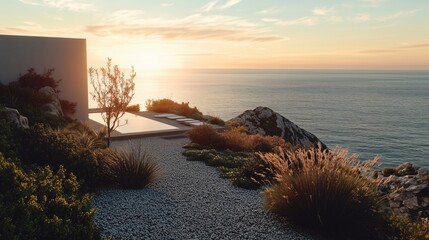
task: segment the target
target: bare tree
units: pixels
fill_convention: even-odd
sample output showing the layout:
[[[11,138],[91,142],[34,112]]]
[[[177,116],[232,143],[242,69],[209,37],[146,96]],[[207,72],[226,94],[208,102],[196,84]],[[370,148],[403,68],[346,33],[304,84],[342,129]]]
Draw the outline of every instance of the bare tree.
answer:
[[[107,145],[110,146],[111,139],[111,132],[115,130],[120,124],[120,119],[124,114],[126,109],[134,95],[134,89],[135,85],[134,80],[136,74],[133,66],[129,78],[125,78],[125,74],[119,70],[119,68],[116,64],[112,69],[110,57],[108,59],[107,64],[107,68],[102,67],[98,69],[90,68],[89,71],[91,84],[95,90],[90,94],[96,102],[101,110],[102,117],[107,127]]]

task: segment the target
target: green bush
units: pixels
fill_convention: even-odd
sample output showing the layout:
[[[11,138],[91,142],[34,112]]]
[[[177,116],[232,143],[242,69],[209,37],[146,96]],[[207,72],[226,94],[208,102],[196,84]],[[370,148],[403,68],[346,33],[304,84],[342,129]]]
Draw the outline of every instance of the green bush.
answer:
[[[249,189],[253,189],[257,188],[261,185],[253,179],[257,178],[256,172],[250,172],[249,165],[253,164],[253,154],[244,152],[234,152],[229,150],[223,151],[219,151],[212,149],[188,149],[183,152],[183,155],[187,157],[187,160],[192,161],[203,161],[206,165],[216,167],[219,169],[222,178],[226,178],[230,180],[235,185],[239,187]]]
[[[379,158],[364,162],[357,161],[357,154],[349,156],[346,150],[338,148],[332,151],[324,150],[320,148],[300,149],[279,154],[269,153],[260,155],[274,177],[269,187],[264,191],[267,207],[269,211],[282,215],[300,224],[319,230],[329,235],[345,239],[347,238],[368,239],[377,238],[376,233],[383,227],[381,217],[378,211],[383,198],[376,192],[376,181],[371,176],[373,169]]]
[[[36,124],[28,129],[21,129],[16,132],[18,135],[18,140],[21,144],[17,152],[21,161],[25,164],[36,164],[42,166],[50,166],[56,169],[62,164],[67,170],[72,172],[77,176],[79,180],[85,180],[85,186],[92,187],[102,185],[104,181],[105,169],[105,162],[104,158],[106,157],[103,153],[104,149],[99,148],[105,144],[95,140],[83,140],[91,136],[82,136],[78,137],[75,133],[70,133],[70,130],[55,130],[40,124]]]
[[[90,208],[91,196],[87,194],[80,194],[79,189],[79,185],[76,178],[73,174],[66,176],[64,168],[60,166],[58,170],[55,174],[51,171],[50,167],[38,168],[32,171],[25,171],[9,160],[5,159],[0,153],[0,239],[100,239],[100,234],[93,220],[95,214],[95,210]]]
[[[420,219],[416,221],[411,220],[405,217],[399,217],[394,215],[390,217],[390,224],[393,230],[393,234],[396,238],[394,239],[403,240],[429,240],[429,218]]]
[[[146,103],[146,110],[161,113],[171,113],[180,115],[200,120],[201,118],[202,120],[202,113],[195,107],[191,108],[189,105],[189,102],[185,103],[186,102],[179,103],[172,101],[174,100],[166,99],[152,100],[147,100]]]
[[[155,181],[159,174],[159,166],[146,151],[141,148],[141,146],[137,147],[133,146],[130,150],[126,151],[126,150],[111,151],[110,154],[109,161],[107,165],[108,171],[108,175],[112,182],[117,184],[122,187],[128,189],[137,189],[146,187],[149,184]]]
[[[51,98],[37,91],[44,86],[52,87],[55,91],[59,92],[58,85],[61,80],[54,79],[52,75],[54,70],[53,69],[49,69],[43,73],[36,73],[34,69],[29,69],[24,75],[20,75],[17,81],[12,82],[7,85],[0,84],[0,103],[8,107],[17,109],[22,115],[28,117],[30,125],[37,123],[41,123],[55,127],[62,127],[73,120],[68,117],[60,117],[51,115],[43,110],[43,105],[52,102]],[[72,115],[75,111],[76,103],[72,103],[66,100],[60,99],[61,106],[64,114]]]
[[[16,131],[15,126],[13,126],[9,123],[1,116],[0,117],[0,152],[2,152],[6,157],[11,158],[16,158],[17,156],[16,150],[17,148],[17,144],[18,144],[15,140],[15,138],[13,132]]]

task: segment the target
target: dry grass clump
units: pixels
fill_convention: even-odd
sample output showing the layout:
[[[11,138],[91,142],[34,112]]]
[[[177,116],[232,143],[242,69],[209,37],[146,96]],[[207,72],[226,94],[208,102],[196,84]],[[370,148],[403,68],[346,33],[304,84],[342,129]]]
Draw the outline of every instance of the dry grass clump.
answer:
[[[121,150],[111,151],[109,161],[106,165],[107,170],[106,171],[108,175],[112,182],[117,184],[122,187],[128,189],[137,189],[146,187],[150,183],[154,182],[158,176],[160,170],[158,165],[151,157],[146,150],[143,150],[141,146],[135,147],[133,146],[129,151]]]
[[[275,136],[264,136],[256,134],[251,135],[246,133],[243,128],[233,128],[220,132],[208,125],[204,125],[195,127],[188,132],[188,136],[193,143],[199,144],[213,149],[220,150],[224,150],[228,149],[234,151],[261,152],[268,152],[272,151],[279,146],[285,146],[285,142],[282,138]]]
[[[362,162],[357,160],[358,154],[348,155],[348,150],[337,147],[332,151],[324,150],[317,148],[291,150],[284,152],[281,149],[279,154],[270,153],[264,154],[258,154],[265,163],[272,178],[268,180],[269,186],[264,193],[268,210],[284,216],[298,223],[317,229],[332,236],[352,235],[368,238],[374,237],[374,230],[378,225],[379,215],[377,211],[383,198],[375,191],[377,182],[371,176],[374,168],[380,158],[378,156],[371,160]]]

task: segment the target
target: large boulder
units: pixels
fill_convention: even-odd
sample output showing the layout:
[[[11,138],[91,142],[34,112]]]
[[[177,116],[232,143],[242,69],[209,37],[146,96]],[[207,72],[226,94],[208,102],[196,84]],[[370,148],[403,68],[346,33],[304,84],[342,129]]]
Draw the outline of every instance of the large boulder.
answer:
[[[304,147],[315,146],[321,145],[324,149],[328,147],[323,143],[313,134],[301,128],[286,118],[267,107],[258,107],[253,110],[248,110],[238,116],[227,121],[227,125],[234,126],[244,126],[248,133],[275,136],[280,136],[292,145],[296,145]]]
[[[19,127],[25,128],[29,128],[28,121],[27,117],[21,116],[17,109],[15,109],[4,107],[6,108],[0,108],[0,111],[7,121],[16,125]]]
[[[62,116],[64,115],[61,107],[61,103],[58,97],[58,93],[52,87],[46,86],[39,89],[39,92],[46,95],[50,97],[51,101],[51,102],[44,105],[43,108],[47,113],[57,116]]]

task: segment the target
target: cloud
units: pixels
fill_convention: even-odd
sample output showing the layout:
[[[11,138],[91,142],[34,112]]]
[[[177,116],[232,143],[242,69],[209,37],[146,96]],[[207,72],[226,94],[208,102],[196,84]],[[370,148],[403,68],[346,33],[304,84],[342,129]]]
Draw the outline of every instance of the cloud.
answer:
[[[0,33],[2,34],[17,35],[25,35],[46,36],[69,37],[75,37],[75,30],[73,29],[68,29],[68,30],[61,28],[47,28],[38,23],[30,21],[25,21],[22,25],[13,27],[0,27]]]
[[[126,11],[128,10],[122,10],[113,13],[98,24],[85,26],[82,31],[101,36],[119,35],[145,37],[149,38],[173,40],[213,40],[231,42],[270,42],[288,39],[278,35],[267,34],[265,30],[257,24],[235,17],[219,15],[204,16],[200,14],[195,14],[184,18],[176,19],[160,19],[162,18],[150,19],[144,18],[143,13],[136,10]]]
[[[229,0],[225,2],[226,3],[220,5],[219,2],[219,0],[212,0],[202,7],[201,7],[199,11],[204,12],[208,12],[216,9],[218,10],[222,10],[230,8],[236,5],[242,1],[240,0]]]
[[[316,18],[305,16],[307,17],[302,17],[297,19],[291,20],[284,20],[268,18],[263,18],[262,21],[267,22],[273,23],[277,25],[286,26],[293,26],[300,25],[309,26],[313,26],[317,24],[317,20]]]
[[[359,0],[362,2],[369,4],[371,6],[377,6],[381,4],[381,3],[385,1],[386,0]]]
[[[316,8],[312,10],[312,12],[314,15],[321,16],[325,16],[329,15],[333,13],[334,13],[336,12],[332,9],[326,8],[327,7],[324,7],[320,8]]]
[[[267,8],[269,9],[264,9],[257,12],[257,14],[267,15],[274,14],[281,12],[281,10],[280,9],[272,8]]]
[[[398,52],[415,49],[424,49],[429,48],[429,42],[421,42],[419,43],[411,43],[403,44],[395,46],[384,48],[364,49],[362,50],[352,51],[353,53],[362,54],[374,54],[393,53]]]
[[[208,12],[210,11],[217,5],[218,1],[219,0],[212,0],[202,7],[201,7],[200,11],[204,12]]]
[[[402,49],[416,49],[425,48],[429,48],[429,42],[425,43],[421,43],[409,44],[404,44],[399,47]]]
[[[87,3],[82,2],[73,0],[18,0],[21,2],[25,4],[33,5],[37,6],[41,6],[60,9],[61,10],[67,10],[79,12],[82,11],[88,11],[95,10],[95,9],[94,5]]]
[[[363,13],[359,13],[361,14],[357,14],[353,17],[352,18],[353,21],[358,22],[366,22],[371,20],[371,17],[367,14]]]
[[[395,13],[394,14],[383,17],[375,18],[376,21],[382,22],[392,20],[399,18],[403,16],[411,15],[416,13],[421,10],[417,9],[414,9],[414,10],[407,11],[403,11]]]
[[[381,17],[372,17],[368,14],[364,13],[357,14],[353,17],[351,18],[353,21],[360,22],[374,21],[377,22],[385,22],[397,19],[401,17],[414,14],[420,11],[420,9],[416,9],[408,11],[403,11],[399,12],[389,15]]]
[[[241,0],[230,0],[228,1],[223,5],[218,8],[222,9],[226,9],[231,7],[241,2]]]
[[[162,2],[161,7],[170,7],[174,5],[174,3],[163,3]]]

